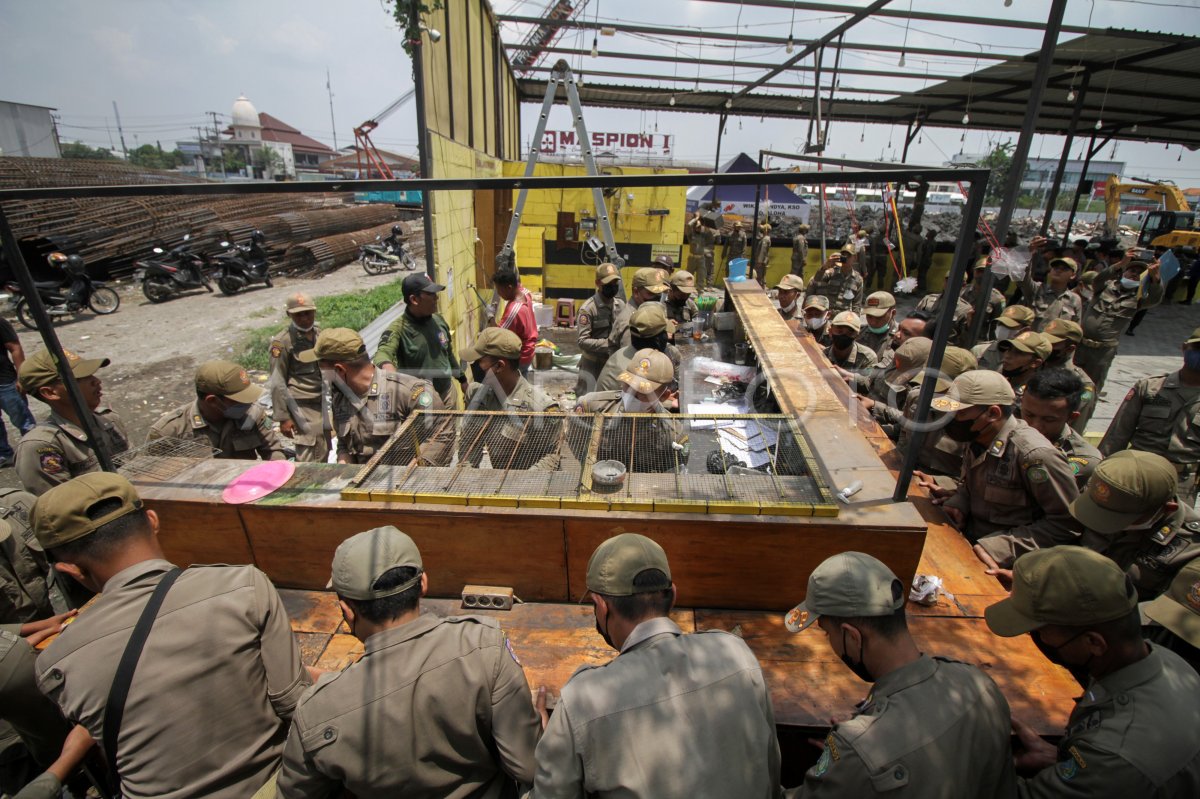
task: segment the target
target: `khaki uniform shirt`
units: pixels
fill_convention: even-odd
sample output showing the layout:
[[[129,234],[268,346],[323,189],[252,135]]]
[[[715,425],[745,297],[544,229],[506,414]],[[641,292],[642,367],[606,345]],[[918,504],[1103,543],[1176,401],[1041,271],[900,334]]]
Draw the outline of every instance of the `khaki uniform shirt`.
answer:
[[[415,410],[443,410],[444,405],[430,382],[402,372],[388,372],[377,368],[370,388],[364,397],[351,399],[337,384],[332,389],[332,409],[333,423],[338,441],[337,454],[339,462],[366,463]],[[440,445],[435,453],[424,453],[422,459],[438,463],[444,455],[441,447],[454,437],[452,427],[439,437]]]
[[[896,329],[896,324],[893,320],[886,331],[879,333],[871,332],[865,323],[856,342],[874,351],[877,361],[890,365],[894,358],[894,354],[891,350],[891,341]]]
[[[20,634],[21,623],[0,624],[0,724],[4,729],[3,739],[5,751],[14,744],[28,751],[38,765],[46,766],[58,758],[69,728],[54,702],[44,696],[38,689],[35,678],[35,665],[38,654]],[[4,767],[6,782],[12,781],[23,769],[6,757]],[[34,796],[58,799],[59,793],[38,793],[32,790],[21,790],[16,796],[27,799]]]
[[[818,272],[809,287],[807,296],[821,295],[829,298],[831,315],[846,310],[860,311],[863,300],[864,283],[863,276],[856,270],[851,270],[848,274],[840,268],[830,267]]]
[[[390,362],[397,371],[409,374],[431,382],[447,408],[454,405],[453,382],[462,378],[463,371],[453,350],[449,325],[441,315],[436,313],[423,319],[413,319],[406,313],[388,327],[381,336],[374,363],[381,366]]]
[[[20,624],[53,616],[57,606],[66,611],[65,600],[58,588],[49,564],[41,547],[28,526],[28,514],[36,498],[27,492],[17,489],[0,489],[0,517],[13,528],[9,536],[0,541],[0,624]]]
[[[1121,286],[1120,279],[1123,269],[1113,266],[1097,275],[1093,284],[1093,298],[1083,311],[1080,323],[1083,330],[1084,343],[1093,342],[1090,346],[1112,347],[1118,344],[1120,334],[1137,311],[1157,305],[1162,299],[1164,291],[1161,281],[1143,284],[1145,289],[1128,289]]]
[[[952,318],[953,324],[948,343],[957,345],[967,340],[973,307],[960,296],[956,301],[956,306]],[[924,296],[917,304],[916,310],[928,313],[932,322],[936,323],[940,316],[940,293],[932,293]]]
[[[672,320],[680,324],[691,322],[694,317],[699,313],[697,304],[693,298],[689,296],[683,304],[675,304],[668,299],[664,303],[666,310],[668,319]]]
[[[1200,716],[1200,676],[1175,653],[1151,644],[1149,656],[1091,683],[1070,714],[1066,734],[1058,744],[1058,762],[1031,778],[1018,780],[1018,796],[1024,799],[1057,799],[1061,797],[1181,798],[1200,796],[1200,731],[1195,720]]]
[[[872,349],[856,340],[852,345],[848,356],[840,360],[835,354],[831,345],[824,349],[824,354],[831,364],[852,371],[860,371],[875,365],[878,358]]]
[[[636,472],[660,472],[681,471],[688,460],[687,437],[680,423],[669,412],[650,416],[623,419],[611,418],[605,420],[596,460],[617,460]],[[578,398],[575,413],[606,414],[618,417],[624,414],[622,396],[624,391],[595,391]],[[586,443],[577,436],[568,436],[569,444],[580,446]],[[586,453],[579,452],[575,455],[582,461]],[[633,443],[636,439],[636,450]]]
[[[993,288],[990,293],[986,308],[987,319],[997,319],[1004,310],[1006,302],[1005,297],[1001,292]],[[963,285],[960,294],[962,298],[972,306],[976,305],[978,291],[976,282],[971,282]]]
[[[440,618],[428,612],[409,623],[374,634],[365,641],[363,657],[340,673],[326,674],[302,697],[293,717],[278,784],[281,799],[313,799],[340,796],[343,788],[360,797],[408,797],[494,799],[513,795],[512,782],[532,784],[535,768],[534,751],[542,729],[523,670],[496,619],[473,616]]]
[[[1180,507],[1155,528],[1121,532],[1113,536],[1105,536],[1089,529],[1083,531],[1080,543],[1105,555],[1124,569],[1131,577],[1138,590],[1140,601],[1149,601],[1164,593],[1177,573],[1193,559],[1200,556],[1200,513],[1181,502]]]
[[[805,235],[801,233],[798,233],[793,236],[792,243],[791,270],[791,274],[803,276],[809,253],[809,245]]]
[[[954,440],[945,434],[944,427],[938,427],[927,431],[922,441],[921,449],[917,457],[917,468],[935,476],[951,476],[956,478],[961,474],[963,455],[968,445]],[[906,393],[900,395],[903,410],[901,420],[894,420],[897,431],[897,448],[903,452],[910,446],[911,436],[911,421],[915,419],[921,383],[915,379],[910,382]],[[933,419],[932,412],[929,419]]]
[[[147,436],[147,442],[163,438],[172,438],[207,442],[214,450],[219,450],[215,457],[222,459],[244,459],[283,460],[287,458],[281,439],[268,419],[262,406],[254,403],[243,420],[226,419],[215,425],[207,421],[201,414],[197,400],[164,414],[152,427]]]
[[[1200,459],[1200,387],[1184,386],[1181,381],[1179,372],[1141,379],[1130,389],[1112,421],[1100,445],[1100,451],[1107,456],[1129,447],[1163,456],[1178,466],[1197,464]]]
[[[729,260],[744,257],[747,242],[747,238],[744,231],[737,231],[730,234],[726,240],[725,260]]]
[[[614,297],[611,301],[597,293],[585,301],[576,317],[579,348],[584,359],[602,363],[615,351],[619,348],[621,339],[628,324],[629,313],[626,312],[627,301],[620,297]]]
[[[979,669],[966,663],[923,656],[879,679],[852,719],[837,724],[826,737],[824,751],[816,764],[807,771],[803,785],[788,795],[794,799],[813,797],[909,797],[957,799],[1006,799],[1014,795],[1016,782],[1010,740],[1010,710],[1007,702],[993,681]]]
[[[556,403],[546,394],[523,377],[519,377],[516,385],[506,398],[501,398],[501,391],[498,385],[473,383],[469,388],[469,399],[467,405],[467,411],[511,411],[540,413],[554,407]]]
[[[1055,293],[1048,283],[1034,282],[1031,271],[1027,270],[1022,286],[1022,304],[1033,309],[1035,313],[1034,331],[1042,332],[1049,322],[1059,318],[1079,322],[1083,312],[1083,303],[1079,295],[1068,288],[1059,293]]]
[[[1009,418],[989,446],[970,444],[964,452],[961,480],[957,492],[944,503],[961,511],[967,519],[964,532],[971,541],[978,540],[1004,569],[1023,551],[1063,544],[1073,544],[1078,542],[1077,526],[1069,511],[1069,504],[1079,495],[1075,477],[1064,456],[1038,432],[1019,419]]]
[[[1002,363],[1003,354],[998,347],[999,341],[993,341],[978,344],[973,347],[971,351],[977,361],[979,370],[994,371],[1000,371]]]
[[[273,416],[279,421],[293,419],[287,400],[288,396],[300,404],[321,406],[323,385],[319,366],[316,362],[306,363],[298,360],[297,355],[314,347],[319,328],[315,325],[309,335],[301,332],[291,325],[271,340],[270,349],[271,370],[274,383],[272,393]]]
[[[190,567],[169,590],[142,652],[126,703],[115,757],[125,797],[245,799],[258,790],[278,767],[290,717],[309,682],[282,601],[265,575],[251,566]],[[160,577],[173,566],[165,560],[147,560],[129,567],[109,579],[99,600],[84,612],[37,658],[38,687],[58,704],[68,721],[84,725],[102,749],[111,743],[103,739],[104,710],[116,669],[132,630]]]
[[[1063,430],[1058,439],[1052,443],[1067,458],[1068,464],[1075,475],[1077,485],[1081,494],[1088,480],[1103,457],[1099,450],[1091,444],[1078,432],[1069,426],[1064,426]]]
[[[599,376],[596,385],[596,392],[619,391],[625,386],[618,378],[621,373],[625,372],[634,355],[640,350],[631,344],[615,352],[610,356]],[[676,375],[678,375],[681,361],[681,353],[675,346],[668,344],[664,352],[670,359],[674,366]]]
[[[21,438],[15,449],[15,467],[23,488],[38,497],[51,488],[81,474],[100,471],[99,462],[89,444],[87,436],[82,428],[51,411],[47,420],[39,423]],[[110,456],[125,452],[129,447],[128,438],[123,424],[117,414],[102,405],[93,412],[102,442]]]
[[[753,263],[756,265],[768,265],[770,258],[771,240],[769,235],[760,235],[755,241],[753,253]]]
[[[644,621],[632,630],[619,655],[604,666],[579,668],[566,684],[537,750],[537,772],[531,796],[535,799],[638,798],[751,799],[779,796],[780,754],[771,704],[760,666],[742,639],[719,630],[686,635],[667,617]]]

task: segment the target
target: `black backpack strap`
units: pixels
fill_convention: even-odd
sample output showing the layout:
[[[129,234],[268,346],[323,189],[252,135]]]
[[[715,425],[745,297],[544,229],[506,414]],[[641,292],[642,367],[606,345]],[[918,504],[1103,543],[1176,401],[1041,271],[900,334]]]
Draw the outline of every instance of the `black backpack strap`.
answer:
[[[124,709],[132,679],[147,639],[168,591],[183,571],[176,567],[165,573],[155,588],[140,616],[127,643],[117,668],[106,703],[103,724],[103,748],[106,758],[110,783],[114,795],[120,796],[120,780],[117,768],[117,741],[122,722]]]

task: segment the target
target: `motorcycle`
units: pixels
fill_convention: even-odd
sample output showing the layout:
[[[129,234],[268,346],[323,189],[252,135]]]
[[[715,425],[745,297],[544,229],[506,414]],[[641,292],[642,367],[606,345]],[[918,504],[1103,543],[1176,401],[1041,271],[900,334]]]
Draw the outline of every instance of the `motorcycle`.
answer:
[[[212,283],[207,273],[212,266],[207,256],[192,252],[187,245],[191,235],[184,234],[184,243],[166,252],[160,247],[153,248],[154,258],[135,262],[134,280],[141,283],[144,296],[153,303],[164,302],[183,292],[199,288],[212,292]]]
[[[61,253],[53,253],[49,256],[50,264],[64,268],[67,279],[63,281],[39,281],[34,283],[52,321],[74,315],[87,308],[99,315],[111,314],[119,308],[120,298],[117,292],[101,281],[92,280],[87,274],[82,257],[75,255],[67,256]],[[28,301],[19,283],[10,282],[5,287],[12,297],[13,308],[22,326],[35,331],[37,326],[29,309]]]
[[[260,282],[269,288],[273,286],[270,274],[270,264],[262,245],[264,237],[260,230],[252,233],[250,245],[234,245],[227,241],[221,241],[220,245],[226,252],[217,255],[215,260],[220,269],[217,284],[223,294],[231,296],[240,292],[249,284]]]
[[[373,275],[381,274],[398,268],[407,271],[415,270],[417,264],[415,259],[402,242],[397,251],[383,243],[382,235],[376,235],[376,243],[360,245],[359,256],[359,261],[367,273]]]

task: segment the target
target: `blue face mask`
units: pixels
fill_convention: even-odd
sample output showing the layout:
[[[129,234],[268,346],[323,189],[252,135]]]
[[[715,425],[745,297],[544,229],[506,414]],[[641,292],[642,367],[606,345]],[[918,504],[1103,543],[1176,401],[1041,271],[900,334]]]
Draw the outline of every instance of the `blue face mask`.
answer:
[[[1123,288],[1130,289],[1137,289],[1140,285],[1140,281],[1123,277],[1119,280]]]
[[[1200,371],[1200,350],[1194,350],[1190,349],[1184,352],[1184,364],[1187,369],[1194,371]]]

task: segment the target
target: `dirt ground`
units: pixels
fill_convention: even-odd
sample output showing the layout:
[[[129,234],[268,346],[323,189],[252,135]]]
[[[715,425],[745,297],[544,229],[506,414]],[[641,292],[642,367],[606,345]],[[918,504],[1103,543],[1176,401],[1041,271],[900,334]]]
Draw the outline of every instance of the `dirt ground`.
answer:
[[[288,295],[300,290],[314,297],[368,290],[397,278],[401,273],[368,276],[355,261],[338,270],[316,279],[276,278],[271,289],[258,285],[230,298],[219,293],[193,292],[161,304],[150,303],[143,295],[139,284],[127,280],[111,284],[121,295],[121,306],[113,315],[99,316],[87,312],[56,326],[63,347],[89,357],[110,357],[112,364],[100,372],[104,402],[120,414],[134,446],[142,444],[151,425],[164,413],[194,398],[193,379],[196,366],[207,359],[232,358],[233,347],[247,330],[277,322],[281,330],[287,325],[284,304]],[[23,327],[10,312],[7,316],[17,331],[27,355],[44,348],[40,335]],[[19,486],[14,469],[0,470],[0,486]],[[36,418],[45,418],[46,406],[35,400],[29,402]],[[5,420],[10,442],[15,446],[20,434]]]

